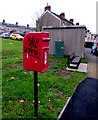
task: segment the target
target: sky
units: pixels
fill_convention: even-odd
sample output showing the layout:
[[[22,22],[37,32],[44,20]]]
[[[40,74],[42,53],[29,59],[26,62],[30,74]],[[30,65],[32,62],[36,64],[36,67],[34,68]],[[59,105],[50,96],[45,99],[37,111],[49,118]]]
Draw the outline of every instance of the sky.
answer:
[[[98,0],[0,0],[0,22],[2,22],[4,18],[6,23],[10,23],[15,24],[17,21],[19,25],[25,25],[25,27],[28,23],[30,25],[28,26],[35,27],[35,23],[34,22],[36,19],[37,13],[39,16],[44,12],[44,8],[47,4],[48,3],[51,7],[51,11],[57,14],[59,14],[63,12],[65,13],[65,18],[69,20],[71,18],[75,19],[74,20],[74,23],[79,22],[81,26],[82,25],[85,25],[89,31],[90,30],[92,33],[96,33],[96,3]]]

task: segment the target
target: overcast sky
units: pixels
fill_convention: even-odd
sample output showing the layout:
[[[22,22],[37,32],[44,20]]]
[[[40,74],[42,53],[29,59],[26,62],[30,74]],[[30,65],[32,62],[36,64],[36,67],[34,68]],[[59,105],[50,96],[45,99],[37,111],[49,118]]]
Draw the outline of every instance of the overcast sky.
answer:
[[[41,14],[44,10],[44,8],[47,4],[48,3],[51,7],[51,11],[57,13],[55,14],[60,14],[61,12],[65,12],[65,16],[68,21],[71,17],[72,18],[74,19],[74,23],[79,22],[81,26],[82,25],[85,25],[92,33],[96,33],[96,1],[98,0],[0,0],[0,22],[2,22],[4,18],[6,23],[11,23],[15,24],[17,21],[19,25],[25,25],[25,27],[28,23],[31,26],[33,26],[33,22],[32,18],[35,19],[36,13],[40,12]]]

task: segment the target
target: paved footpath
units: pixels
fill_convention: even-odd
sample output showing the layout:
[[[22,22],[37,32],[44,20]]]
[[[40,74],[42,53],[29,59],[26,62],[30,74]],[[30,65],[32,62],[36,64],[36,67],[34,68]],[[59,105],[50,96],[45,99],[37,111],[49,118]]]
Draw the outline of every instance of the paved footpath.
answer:
[[[90,55],[85,55],[85,57],[88,61],[88,77],[98,79],[98,56]]]
[[[63,113],[60,119],[61,120],[98,120],[98,107],[97,105],[98,101],[96,92],[97,88],[97,84],[96,84],[98,79],[88,78],[88,77],[80,83],[76,89],[66,108]]]

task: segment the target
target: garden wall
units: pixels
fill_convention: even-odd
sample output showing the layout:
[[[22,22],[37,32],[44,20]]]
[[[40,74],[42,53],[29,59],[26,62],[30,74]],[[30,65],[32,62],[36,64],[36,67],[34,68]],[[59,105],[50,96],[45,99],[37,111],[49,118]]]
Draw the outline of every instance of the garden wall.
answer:
[[[83,59],[84,55],[84,51],[85,35],[85,31],[86,27],[85,26],[75,25],[76,26],[64,27],[66,26],[62,27],[43,27],[43,31],[45,31],[49,32],[50,37],[51,41],[50,39],[49,52],[50,54],[55,55],[55,41],[61,40],[64,41],[64,55],[66,56],[71,52],[75,51],[75,52],[77,56],[81,56]]]

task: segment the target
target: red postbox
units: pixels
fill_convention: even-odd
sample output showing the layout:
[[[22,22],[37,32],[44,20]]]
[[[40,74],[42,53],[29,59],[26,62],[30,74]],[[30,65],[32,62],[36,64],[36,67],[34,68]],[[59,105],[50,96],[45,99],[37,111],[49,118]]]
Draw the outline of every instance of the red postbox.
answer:
[[[44,71],[48,69],[49,53],[49,40],[50,42],[49,33],[47,32],[31,32],[27,34],[26,34],[23,41],[23,65],[24,69],[29,70],[35,71],[43,73]]]

